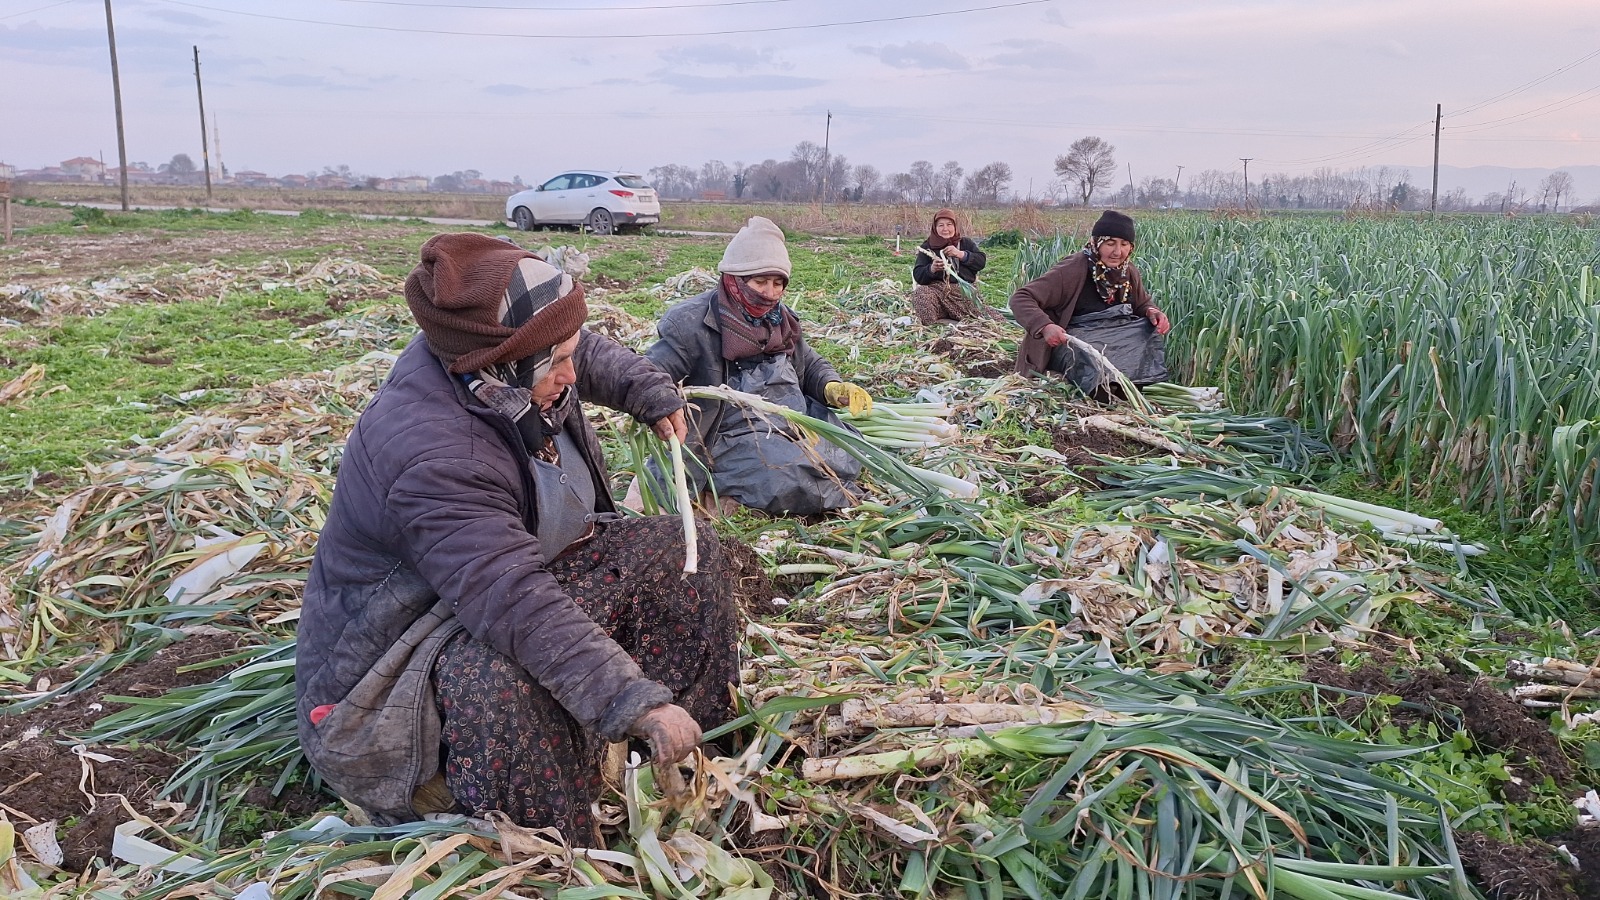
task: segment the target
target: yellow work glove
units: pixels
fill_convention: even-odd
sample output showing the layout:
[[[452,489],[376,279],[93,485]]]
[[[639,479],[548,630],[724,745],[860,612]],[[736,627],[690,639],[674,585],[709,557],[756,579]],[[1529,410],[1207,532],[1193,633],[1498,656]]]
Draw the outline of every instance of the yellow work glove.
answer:
[[[863,415],[871,412],[873,404],[870,396],[863,388],[848,382],[836,381],[825,384],[824,395],[828,405],[837,408],[847,408],[852,415]]]

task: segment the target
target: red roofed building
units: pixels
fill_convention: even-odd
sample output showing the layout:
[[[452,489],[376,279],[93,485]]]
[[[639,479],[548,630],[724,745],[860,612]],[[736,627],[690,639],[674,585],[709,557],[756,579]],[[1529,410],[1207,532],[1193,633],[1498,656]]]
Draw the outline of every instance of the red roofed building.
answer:
[[[86,180],[103,180],[106,174],[106,168],[104,164],[96,159],[88,157],[79,157],[62,162],[60,167],[64,174]]]

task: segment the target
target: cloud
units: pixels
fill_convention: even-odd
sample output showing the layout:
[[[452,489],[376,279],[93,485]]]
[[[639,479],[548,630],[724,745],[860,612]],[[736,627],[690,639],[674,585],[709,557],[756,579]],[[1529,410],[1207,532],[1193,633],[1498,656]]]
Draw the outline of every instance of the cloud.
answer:
[[[1083,70],[1089,68],[1088,63],[1067,45],[1059,42],[1034,39],[1008,39],[997,44],[1005,50],[988,58],[986,62],[994,66],[1052,70],[1075,69]]]
[[[879,47],[856,46],[851,49],[859,53],[877,58],[884,63],[897,68],[924,69],[964,70],[970,67],[965,57],[943,43],[910,42],[902,45],[886,45]]]
[[[218,27],[220,23],[215,20],[184,11],[154,8],[145,10],[143,14],[151,18],[160,19],[173,24],[184,26],[200,28]]]
[[[508,97],[532,95],[537,92],[530,88],[521,85],[502,83],[489,85],[483,87],[483,92],[491,95]]]
[[[730,93],[798,90],[825,84],[824,79],[779,75],[699,76],[680,73],[659,73],[656,81],[684,93]]]
[[[788,70],[793,68],[793,64],[781,60],[772,48],[755,49],[727,44],[680,46],[661,51],[657,54],[666,64],[677,66],[690,65],[728,67],[741,72],[760,67],[767,67]]]
[[[9,48],[26,54],[48,59],[51,51],[102,49],[106,46],[105,30],[88,29],[46,28],[30,23],[21,26],[13,27],[0,26],[0,47]]]
[[[295,73],[248,76],[240,80],[251,82],[289,88],[310,88],[318,90],[349,91],[370,90],[369,86],[335,81],[322,75]]]

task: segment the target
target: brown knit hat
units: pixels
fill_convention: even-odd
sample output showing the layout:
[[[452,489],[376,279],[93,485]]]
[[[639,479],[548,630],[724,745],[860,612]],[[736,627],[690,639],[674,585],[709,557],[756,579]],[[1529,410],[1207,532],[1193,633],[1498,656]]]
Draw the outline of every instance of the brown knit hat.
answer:
[[[421,249],[421,263],[410,273],[405,286],[406,300],[432,351],[455,374],[474,372],[496,364],[516,362],[549,350],[577,333],[588,315],[581,283],[511,243],[477,233],[447,233],[430,238]]]

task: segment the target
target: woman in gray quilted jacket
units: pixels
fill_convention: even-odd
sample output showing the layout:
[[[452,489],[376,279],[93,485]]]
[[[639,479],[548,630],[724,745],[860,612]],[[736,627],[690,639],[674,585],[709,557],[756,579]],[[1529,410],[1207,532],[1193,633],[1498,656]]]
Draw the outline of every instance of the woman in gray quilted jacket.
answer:
[[[676,517],[620,518],[614,509],[598,440],[579,399],[626,411],[664,437],[687,434],[682,400],[670,378],[637,354],[581,327],[587,313],[581,285],[526,251],[482,234],[433,237],[406,284],[406,299],[421,329],[349,436],[306,589],[297,642],[297,708],[301,742],[313,767],[339,794],[383,824],[411,820],[431,812],[502,813],[523,826],[560,828],[574,844],[595,840],[592,805],[601,792],[601,765],[610,743],[641,737],[659,760],[678,761],[694,749],[702,731],[730,718],[730,685],[737,680],[737,635],[721,550],[713,531],[699,529],[700,573],[685,577],[683,528]]]

